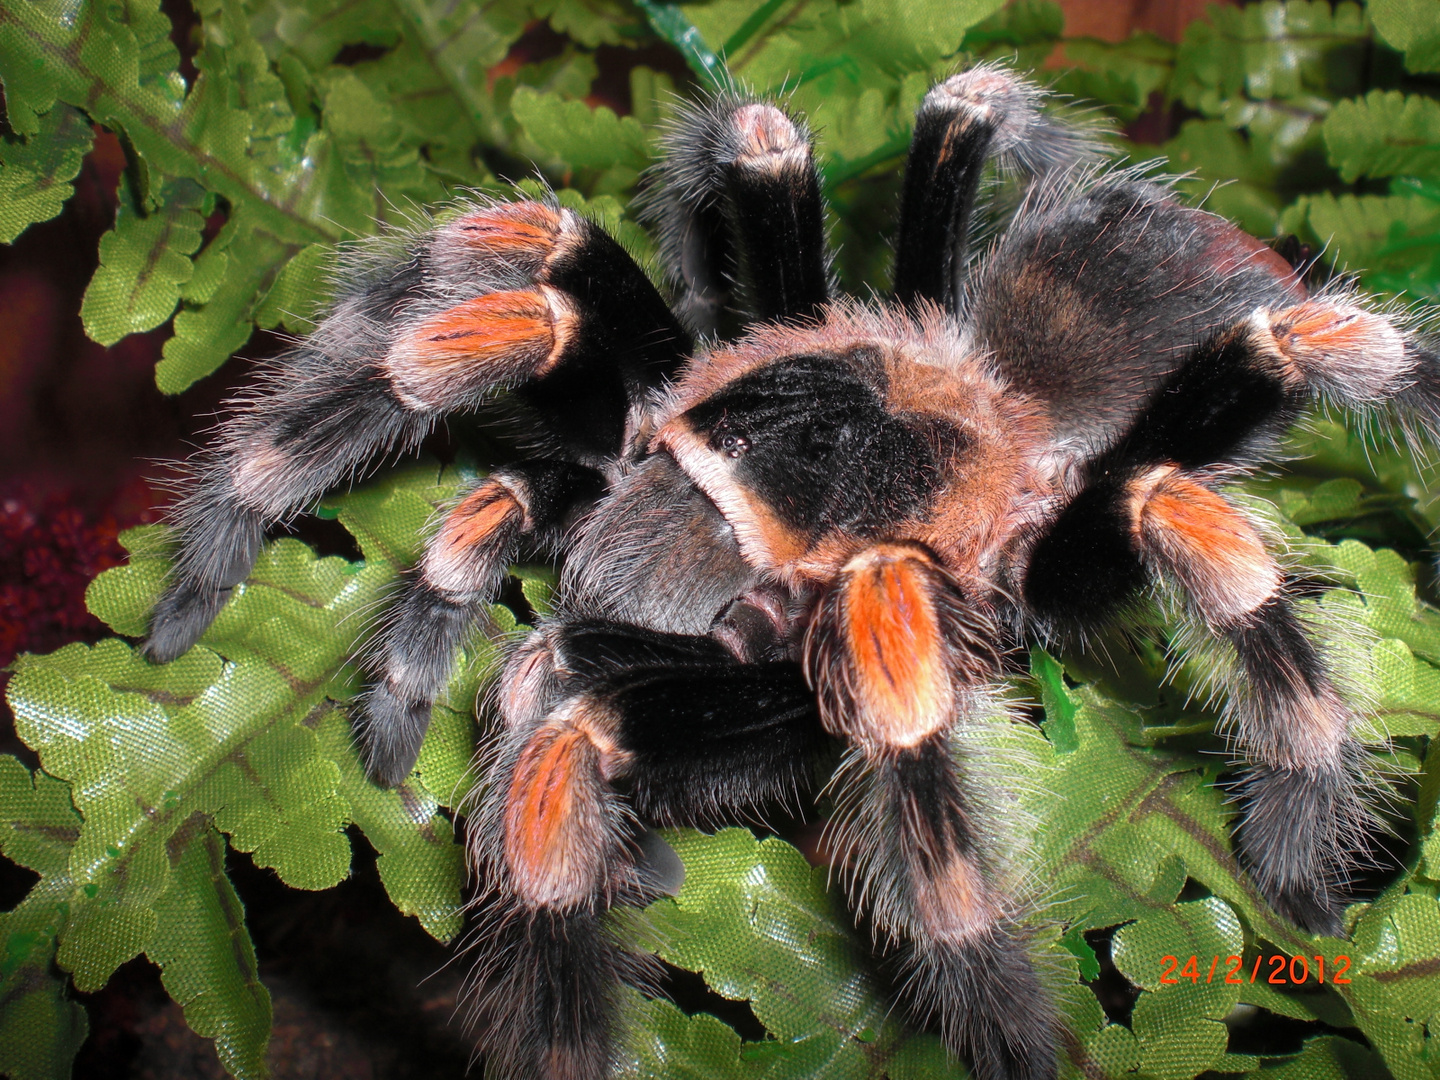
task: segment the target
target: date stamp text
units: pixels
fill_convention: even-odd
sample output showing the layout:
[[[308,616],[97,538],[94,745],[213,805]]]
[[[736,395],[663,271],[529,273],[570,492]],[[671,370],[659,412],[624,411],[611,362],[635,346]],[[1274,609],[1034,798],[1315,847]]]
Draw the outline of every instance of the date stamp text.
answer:
[[[1321,955],[1310,957],[1299,955],[1292,957],[1281,954],[1262,955],[1247,965],[1240,956],[1212,957],[1206,970],[1203,958],[1192,955],[1186,959],[1168,955],[1162,957],[1160,984],[1175,985],[1187,979],[1193,984],[1210,983],[1219,979],[1226,983],[1243,983],[1254,984],[1257,980],[1274,985],[1298,985],[1308,982],[1314,976],[1319,983],[1348,984],[1351,957],[1340,955],[1328,959]]]

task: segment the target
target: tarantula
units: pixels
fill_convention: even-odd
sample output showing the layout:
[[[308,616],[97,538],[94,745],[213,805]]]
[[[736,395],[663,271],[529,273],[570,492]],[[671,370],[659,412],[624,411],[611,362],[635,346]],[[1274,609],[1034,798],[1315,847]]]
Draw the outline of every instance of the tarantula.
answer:
[[[1001,67],[979,66],[934,86],[919,109],[905,174],[891,298],[839,300],[828,266],[823,205],[806,126],[773,104],[728,92],[686,109],[669,133],[646,209],[679,297],[673,310],[613,237],[554,201],[471,202],[431,226],[350,254],[331,313],[243,399],[192,468],[193,488],[176,509],[180,551],[143,651],[161,663],[189,649],[251,567],[265,531],[394,449],[412,449],[443,415],[480,409],[510,425],[525,455],[474,484],[447,513],[369,644],[356,730],[373,777],[393,785],[414,766],[436,694],[519,549],[539,545],[566,556],[554,612],[511,651],[497,690],[501,721],[468,837],[479,881],[476,988],[484,1049],[494,1075],[576,1080],[608,1074],[619,984],[651,985],[655,961],[629,952],[608,930],[607,909],[653,898],[669,872],[647,824],[708,824],[758,813],[811,785],[815,762],[839,745],[826,845],[853,907],[897,970],[900,1002],[986,1079],[1054,1077],[1058,1018],[1030,960],[1007,833],[958,729],[1005,713],[993,690],[1026,640],[1071,639],[1127,620],[1147,589],[1177,590],[1190,640],[1222,656],[1231,738],[1243,765],[1236,844],[1256,886],[1276,911],[1307,931],[1340,934],[1345,883],[1370,823],[1355,716],[1292,604],[1295,588],[1248,515],[1217,487],[1263,462],[1314,398],[1363,409],[1387,403],[1425,431],[1440,422],[1440,361],[1410,330],[1341,289],[1310,296],[1290,263],[1219,218],[1184,205],[1164,183],[1099,163],[1089,140],[1042,110],[1039,90]],[[969,252],[983,171],[992,162],[1012,165],[1020,195],[986,251]]]

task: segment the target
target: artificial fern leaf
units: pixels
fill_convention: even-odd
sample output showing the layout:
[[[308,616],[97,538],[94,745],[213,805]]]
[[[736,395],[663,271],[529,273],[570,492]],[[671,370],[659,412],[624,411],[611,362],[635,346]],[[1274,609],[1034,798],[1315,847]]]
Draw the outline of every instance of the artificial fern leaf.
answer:
[[[453,723],[428,751],[423,774],[392,791],[370,785],[357,758],[343,710],[356,685],[348,663],[367,612],[402,564],[414,558],[418,534],[456,482],[422,466],[336,502],[340,520],[356,534],[366,555],[362,564],[317,557],[297,541],[283,540],[267,548],[235,600],[198,648],[168,666],[150,666],[117,639],[22,659],[8,692],[21,734],[37,751],[48,773],[70,783],[80,819],[64,877],[56,880],[69,914],[53,931],[49,948],[80,989],[101,987],[120,963],[143,952],[164,967],[166,982],[199,1033],[220,1040],[222,1061],[238,1076],[258,1075],[268,1028],[268,1000],[244,961],[249,947],[228,880],[214,870],[218,832],[292,886],[314,889],[333,885],[349,873],[350,849],[344,826],[359,823],[380,853],[380,875],[395,904],[440,938],[451,938],[459,929],[460,852],[439,801],[463,798],[474,733]],[[140,632],[168,562],[164,529],[152,526],[126,534],[133,561],[96,579],[88,596],[92,608],[120,631]],[[473,688],[493,654],[479,652],[459,675]],[[445,783],[438,799],[425,785],[425,775]],[[41,904],[53,887],[31,893]]]
[[[199,248],[204,220],[200,210],[205,198],[204,190],[192,181],[181,179],[166,184],[155,193],[159,208],[144,214],[137,206],[138,195],[123,179],[115,228],[100,240],[100,265],[87,290],[81,311],[87,334],[101,344],[110,345],[128,334],[152,329],[170,317],[178,303],[182,287],[195,271],[190,256]]]
[[[98,123],[120,134],[129,159],[119,214],[85,307],[91,334],[103,342],[174,319],[156,381],[173,394],[216,370],[259,326],[305,333],[322,305],[336,242],[371,233],[467,186],[506,195],[494,175],[545,174],[517,186],[593,217],[646,263],[655,251],[625,205],[669,103],[670,75],[634,68],[631,117],[587,101],[601,69],[596,47],[669,41],[706,86],[729,72],[761,93],[784,92],[815,128],[842,280],[855,292],[886,279],[897,177],[916,107],[931,83],[977,55],[1038,68],[1063,42],[1065,66],[1046,77],[1127,122],[1159,96],[1199,112],[1162,148],[1186,192],[1263,238],[1287,228],[1379,289],[1440,298],[1440,197],[1434,96],[1422,79],[1359,97],[1373,30],[1416,72],[1440,70],[1440,0],[1375,0],[1367,7],[1296,0],[1215,9],[1174,47],[1144,36],[1117,44],[1064,38],[1062,8],[1046,0],[899,3],[895,0],[642,0],[634,7],[609,0],[199,0],[198,78],[187,88],[159,0],[65,6],[4,0],[0,37],[7,129],[0,144],[0,240],[59,211]],[[1302,937],[1259,902],[1232,855],[1225,742],[1201,694],[1203,664],[1167,661],[1168,631],[1158,620],[1102,658],[1036,651],[1014,692],[1041,703],[1042,727],[1005,723],[985,736],[1013,816],[1033,819],[1033,943],[1067,1024],[1063,1076],[1259,1074],[1270,1080],[1434,1075],[1439,969],[1440,623],[1417,565],[1440,518],[1440,481],[1408,457],[1325,418],[1292,437],[1296,459],[1235,495],[1274,503],[1297,569],[1342,586],[1306,608],[1369,633],[1337,646],[1376,713],[1359,731],[1415,806],[1413,851],[1380,897],[1350,909],[1351,942]],[[458,935],[464,866],[449,812],[471,795],[477,715],[499,655],[491,639],[473,641],[436,708],[415,776],[394,792],[371,785],[354,750],[347,709],[359,684],[350,656],[398,572],[416,560],[427,525],[471,471],[424,463],[321,503],[359,542],[362,559],[322,558],[293,539],[273,543],[195,651],[155,669],[117,640],[20,661],[9,694],[41,772],[0,757],[0,850],[40,875],[27,897],[0,918],[0,1070],[21,1080],[64,1076],[86,1026],[59,973],[88,990],[141,952],[162,966],[165,985],[234,1075],[262,1075],[270,1008],[222,857],[227,842],[296,887],[326,887],[349,872],[351,824],[379,851],[378,872],[392,902],[441,940]],[[620,1075],[639,1078],[964,1076],[935,1038],[905,1032],[826,874],[781,840],[728,831],[669,833],[688,870],[681,895],[618,918],[616,927],[750,1008],[768,1035],[748,1043],[720,1020],[627,992]],[[171,556],[164,528],[126,533],[131,562],[94,581],[87,602],[118,634],[141,636]],[[1293,989],[1256,981],[1160,982],[1164,956],[1255,960],[1279,954],[1352,958],[1351,983]],[[1226,1030],[1251,1010],[1329,1026],[1286,1058],[1232,1052]],[[1091,989],[1101,940],[1137,997],[1123,1024],[1107,1017]],[[500,64],[536,19],[569,38],[546,59]],[[543,615],[551,599],[554,568],[516,568],[527,605]],[[1338,190],[1363,177],[1392,179],[1390,194]],[[491,607],[496,636],[518,630],[513,612]]]
[[[640,172],[650,161],[645,130],[633,117],[619,117],[609,108],[602,106],[592,109],[582,101],[566,100],[558,93],[542,93],[529,86],[516,88],[509,105],[528,138],[549,158],[576,168],[616,171],[605,186],[613,190],[624,190],[633,185]]]
[[[1327,0],[1267,0],[1242,7],[1213,7],[1206,18],[1190,24],[1177,55],[1172,94],[1208,115],[1233,117],[1264,107],[1261,103],[1285,101],[1306,105],[1318,95],[1353,93],[1359,88],[1359,55],[1370,34],[1365,15],[1359,4],[1346,0],[1333,7]]]
[[[217,830],[201,825],[199,835],[181,848],[173,868],[174,884],[156,904],[157,928],[146,954],[161,967],[163,986],[182,1008],[187,1024],[200,1035],[214,1040],[218,1059],[232,1075],[243,1080],[268,1076],[264,1054],[269,1041],[272,1016],[270,997],[259,976],[253,947],[243,922],[244,910],[225,872],[225,839]]]
[[[1361,271],[1363,281],[1372,281],[1382,274],[1392,275],[1377,284],[1393,286],[1417,274],[1424,282],[1440,237],[1440,203],[1412,195],[1337,195],[1327,192],[1300,198],[1282,214],[1282,228],[1320,246],[1331,246],[1338,265]]]
[[[1065,43],[1065,57],[1068,64],[1075,65],[1061,72],[1053,85],[1056,90],[1081,100],[1102,105],[1117,119],[1129,122],[1147,108],[1152,94],[1162,91],[1169,83],[1176,50],[1174,45],[1150,34],[1136,34],[1124,42],[1112,43],[1091,39],[1071,39]]]
[[[0,853],[40,876],[24,899],[11,911],[0,913],[0,989],[6,1004],[0,1012],[0,1071],[16,1080],[63,1080],[70,1075],[70,1061],[86,1037],[88,1025],[84,1008],[66,996],[64,979],[56,977],[52,964],[56,937],[64,925],[72,889],[70,854],[82,823],[72,804],[69,786],[39,771],[33,774],[14,757],[0,755]]]
[[[31,224],[48,220],[58,214],[73,190],[71,184],[93,142],[93,130],[81,111],[60,103],[38,118],[38,130],[26,139],[15,135],[0,135],[0,243],[10,243]]]
[[[1330,160],[1335,164],[1346,182],[1352,182],[1361,176],[1384,177],[1402,175],[1433,178],[1440,174],[1440,102],[1430,98],[1393,91],[1374,90],[1363,98],[1339,101],[1324,123],[1324,136]]]
[[[1368,11],[1380,35],[1387,43],[1404,52],[1406,68],[1414,72],[1440,72],[1440,3],[1435,0],[1369,0]]]
[[[650,913],[658,928],[661,956],[680,967],[703,973],[709,986],[724,997],[748,1000],[756,1016],[777,1041],[760,1044],[751,1060],[764,1063],[767,1078],[872,1076],[907,1041],[931,1042],[934,1038],[904,1034],[868,969],[848,918],[826,890],[827,871],[811,868],[797,850],[776,839],[758,841],[745,829],[725,829],[710,837],[690,831],[667,834],[687,869],[680,895],[653,904]],[[663,1057],[647,1056],[633,1076],[668,1075]],[[933,1076],[964,1076],[963,1069],[945,1062]]]

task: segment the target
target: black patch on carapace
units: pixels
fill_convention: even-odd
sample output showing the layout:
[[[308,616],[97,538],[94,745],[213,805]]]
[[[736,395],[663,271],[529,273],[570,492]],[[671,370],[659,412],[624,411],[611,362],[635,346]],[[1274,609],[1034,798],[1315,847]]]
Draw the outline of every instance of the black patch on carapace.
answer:
[[[919,433],[925,441],[937,462],[959,461],[974,445],[974,437],[957,423],[939,416],[914,414],[900,414],[896,417],[907,427]]]
[[[957,307],[970,222],[985,161],[996,127],[971,113],[929,107],[919,112],[906,164],[893,285],[896,300],[912,309],[922,300],[938,303],[953,313]]]
[[[1122,480],[1107,477],[1083,490],[1066,508],[1034,548],[1023,585],[1024,598],[1028,606],[1043,617],[1063,621],[1078,628],[1093,629],[1105,624],[1149,579],[1134,547]]]
[[[829,283],[825,257],[824,216],[818,181],[808,158],[802,167],[771,170],[736,164],[726,166],[726,209],[738,264],[736,270],[743,287],[743,298],[752,315],[763,322],[813,316],[829,298]]]
[[[783,522],[812,536],[836,527],[863,536],[875,534],[918,511],[937,488],[939,469],[926,438],[886,411],[872,388],[842,358],[800,355],[782,360],[742,377],[686,414],[696,431],[707,434],[717,452],[736,445],[736,466],[741,483],[763,498]]]
[[[1188,470],[1231,459],[1263,433],[1280,434],[1298,415],[1305,401],[1303,394],[1288,392],[1275,376],[1259,367],[1247,326],[1215,335],[1202,344],[1184,365],[1162,383],[1114,455],[1133,465],[1175,463]]]

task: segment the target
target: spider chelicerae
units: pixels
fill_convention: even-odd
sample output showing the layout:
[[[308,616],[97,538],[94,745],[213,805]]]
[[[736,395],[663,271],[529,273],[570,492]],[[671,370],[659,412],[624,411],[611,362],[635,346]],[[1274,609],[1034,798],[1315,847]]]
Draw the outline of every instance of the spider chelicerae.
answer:
[[[957,734],[967,725],[1011,722],[994,690],[1028,641],[1072,641],[1129,619],[1147,591],[1174,594],[1190,641],[1214,654],[1240,770],[1236,846],[1257,888],[1276,911],[1307,931],[1339,934],[1347,881],[1370,831],[1366,754],[1351,733],[1356,718],[1293,604],[1295,588],[1249,515],[1218,488],[1262,463],[1311,401],[1398,410],[1413,430],[1434,431],[1440,418],[1440,363],[1410,328],[1341,288],[1310,294],[1285,259],[1141,172],[1106,167],[1085,134],[1047,116],[1035,87],[1000,66],[978,66],[934,86],[919,109],[906,167],[891,295],[867,301],[838,298],[829,268],[821,192],[806,126],[774,104],[727,92],[685,109],[669,131],[644,204],[676,296],[672,306],[603,229],[553,201],[470,202],[420,229],[358,247],[344,259],[331,312],[244,396],[191,468],[192,486],[175,513],[182,546],[143,650],[161,663],[189,649],[250,570],[265,532],[392,451],[413,449],[444,415],[480,411],[508,429],[523,452],[461,493],[364,649],[370,679],[355,725],[372,776],[396,784],[413,769],[436,696],[519,550],[545,548],[565,559],[554,611],[511,651],[497,690],[500,720],[468,836],[478,875],[475,995],[491,1075],[579,1080],[610,1071],[619,985],[652,986],[656,961],[627,950],[605,921],[610,907],[643,903],[668,886],[674,861],[647,826],[728,822],[823,789],[833,806],[824,842],[854,910],[897,970],[900,1002],[988,1080],[1055,1076],[1058,1018],[1030,957],[1017,859],[986,766]],[[991,163],[1008,166],[1020,194],[984,251],[970,251],[982,179]],[[827,783],[811,775],[826,755],[841,762]]]

